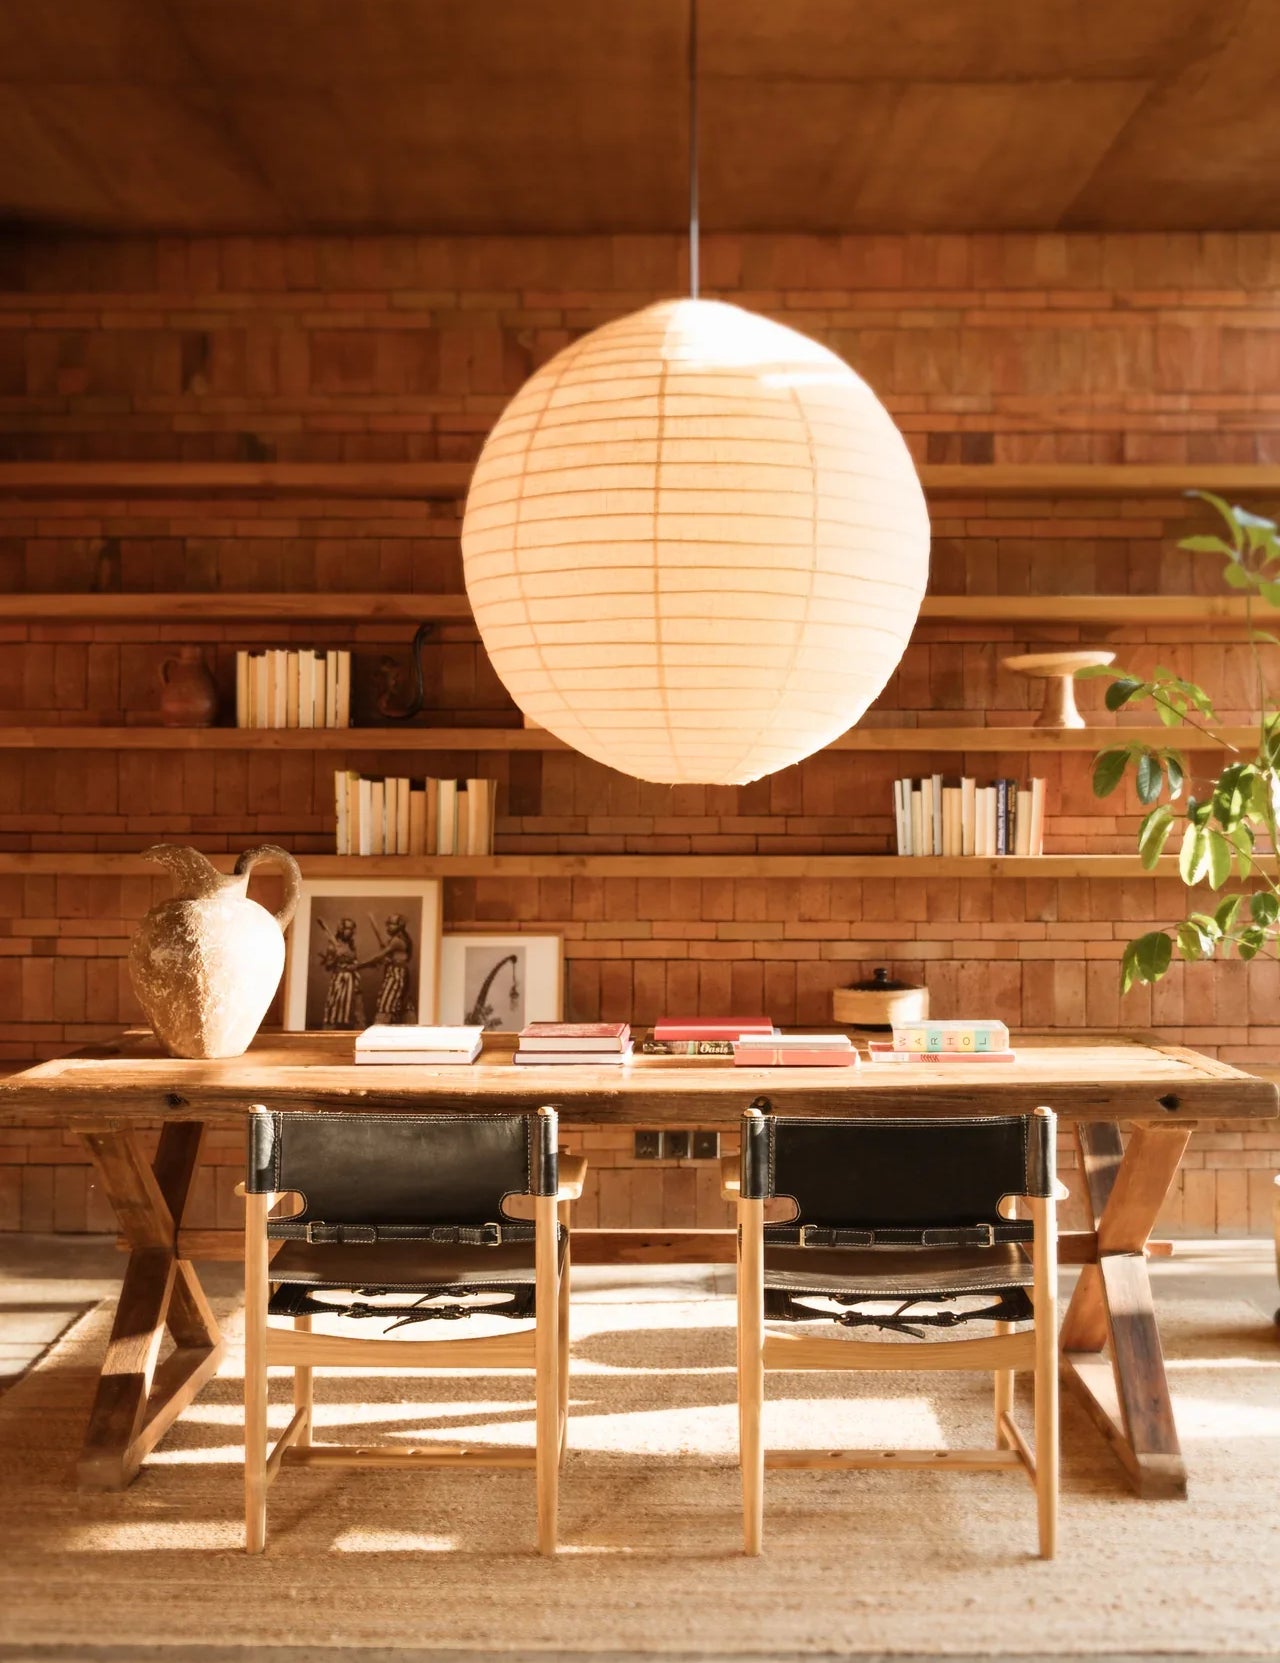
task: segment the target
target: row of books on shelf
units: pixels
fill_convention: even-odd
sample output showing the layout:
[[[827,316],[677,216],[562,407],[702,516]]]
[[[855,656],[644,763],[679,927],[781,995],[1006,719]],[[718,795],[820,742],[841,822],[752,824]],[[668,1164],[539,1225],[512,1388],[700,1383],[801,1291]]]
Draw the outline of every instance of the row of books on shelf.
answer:
[[[642,1058],[666,1057],[685,1061],[729,1061],[739,1067],[857,1067],[862,1056],[850,1036],[840,1032],[801,1034],[780,1031],[768,1018],[675,1018],[657,1024],[639,1049]],[[1006,1024],[995,1020],[959,1020],[895,1026],[891,1041],[869,1041],[867,1054],[871,1063],[906,1064],[960,1062],[990,1064],[1016,1061]],[[512,1060],[515,1066],[619,1067],[632,1061],[635,1051],[630,1023],[532,1022],[520,1031]],[[355,1061],[364,1064],[470,1065],[479,1059],[484,1045],[481,1026],[438,1027],[373,1026],[355,1038]]]
[[[350,650],[304,651],[269,649],[259,652],[238,651],[236,655],[236,726],[240,728],[341,728],[350,726],[351,658]]]
[[[340,771],[335,773],[336,851],[339,855],[488,855],[493,853],[497,782],[491,779],[431,779],[387,778]]]
[[[982,856],[1043,854],[1045,811],[1045,781],[1036,777],[1024,788],[1016,780],[1003,778],[981,787],[971,777],[953,781],[936,774],[916,781],[906,778],[894,781],[894,804],[897,854],[905,856]]]

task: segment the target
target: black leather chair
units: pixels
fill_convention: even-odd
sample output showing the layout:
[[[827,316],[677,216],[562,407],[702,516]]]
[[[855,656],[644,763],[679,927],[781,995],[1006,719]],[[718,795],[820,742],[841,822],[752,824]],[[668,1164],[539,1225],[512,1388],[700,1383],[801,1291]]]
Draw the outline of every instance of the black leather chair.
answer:
[[[568,1367],[569,1204],[581,1194],[586,1161],[557,1155],[557,1114],[549,1107],[537,1113],[445,1114],[254,1112],[250,1117],[246,1185],[246,1551],[256,1554],[265,1546],[267,1489],[282,1465],[535,1467],[539,1550],[555,1552],[558,1476],[565,1441]],[[312,1370],[321,1365],[448,1369],[530,1368],[535,1371],[536,1447],[369,1448],[312,1444]],[[268,1450],[267,1370],[273,1363],[293,1367],[295,1414],[273,1449]],[[533,1324],[512,1332],[455,1338],[455,1322],[479,1314]],[[382,1326],[383,1337],[313,1331],[319,1318],[342,1318],[339,1328]],[[445,1319],[450,1338],[427,1341],[418,1354],[404,1336],[428,1330]],[[293,1213],[272,1215],[273,1206],[290,1192],[302,1200]],[[292,1319],[290,1329],[271,1325],[270,1318]]]
[[[1023,1468],[1037,1490],[1040,1555],[1049,1559],[1055,1552],[1058,1475],[1058,1404],[1055,1116],[1049,1111],[991,1117],[818,1119],[774,1115],[766,1098],[745,1113],[737,1175],[726,1166],[725,1194],[737,1199],[739,1220],[738,1367],[745,1552],[761,1552],[764,1467],[883,1468]],[[764,1451],[761,1428],[765,1370],[991,1370],[995,1381],[995,1448],[978,1450]],[[1034,1449],[1012,1419],[1014,1371],[1034,1373]],[[928,1339],[930,1331],[947,1333],[971,1320],[995,1324],[995,1333],[949,1340]],[[825,1338],[794,1326],[835,1321],[851,1337]],[[855,1338],[878,1328],[893,1339]],[[772,1322],[789,1324],[790,1332],[765,1333]],[[1013,1216],[1020,1201],[1031,1218]]]

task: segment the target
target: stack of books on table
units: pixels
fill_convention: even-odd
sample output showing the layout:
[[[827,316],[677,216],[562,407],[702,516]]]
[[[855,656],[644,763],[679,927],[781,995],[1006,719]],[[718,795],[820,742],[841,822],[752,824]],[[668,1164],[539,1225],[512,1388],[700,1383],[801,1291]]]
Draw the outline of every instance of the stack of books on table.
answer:
[[[355,1063],[379,1065],[402,1064],[467,1065],[475,1062],[481,1053],[483,1029],[479,1026],[444,1027],[440,1026],[374,1025],[358,1034],[355,1041]]]
[[[768,1017],[687,1017],[664,1019],[655,1025],[650,1036],[642,1042],[641,1051],[645,1057],[673,1057],[687,1060],[712,1059],[732,1060],[734,1052],[734,1043],[744,1034],[773,1036],[777,1030]]]
[[[759,1067],[841,1067],[857,1066],[860,1061],[859,1053],[846,1033],[795,1034],[782,1032],[771,1034],[744,1034],[735,1041],[733,1047],[733,1061],[736,1066]]]
[[[487,855],[493,852],[497,781],[485,778],[420,780],[364,776],[354,772],[336,772],[335,779],[336,852],[341,855]]]
[[[883,1063],[1010,1063],[1016,1060],[1016,1053],[1010,1046],[1010,1035],[1006,1024],[997,1020],[957,1020],[953,1021],[927,1021],[893,1026],[892,1042],[870,1041],[869,1049],[871,1061]]]
[[[243,650],[236,653],[236,726],[242,728],[294,728],[349,727],[350,719],[351,654],[349,650],[304,651],[269,649],[255,654]]]
[[[894,782],[896,853],[903,856],[953,856],[1042,855],[1045,813],[1045,780],[1036,778],[1024,789],[1014,779],[1002,779],[989,786],[978,786],[975,779],[948,780],[939,774],[913,781],[907,777]]]
[[[605,1066],[622,1064],[630,1059],[632,1052],[630,1024],[624,1023],[589,1023],[535,1022],[526,1025],[520,1032],[514,1063],[526,1066],[565,1065]]]

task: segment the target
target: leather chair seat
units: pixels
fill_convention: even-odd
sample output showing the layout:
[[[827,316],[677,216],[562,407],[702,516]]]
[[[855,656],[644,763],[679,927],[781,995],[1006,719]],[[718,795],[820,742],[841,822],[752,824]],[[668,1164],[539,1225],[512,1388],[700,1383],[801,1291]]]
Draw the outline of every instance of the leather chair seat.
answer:
[[[490,1247],[424,1242],[385,1242],[372,1244],[284,1242],[271,1262],[270,1277],[274,1287],[268,1306],[271,1315],[290,1316],[316,1310],[310,1297],[312,1290],[333,1289],[355,1293],[377,1289],[392,1294],[453,1295],[510,1293],[515,1296],[509,1308],[491,1307],[491,1314],[525,1317],[534,1315],[535,1259],[533,1240],[523,1240]],[[568,1236],[562,1229],[558,1248],[562,1269],[567,1249]]]
[[[311,1286],[348,1287],[386,1286],[418,1291],[464,1284],[533,1283],[535,1276],[534,1241],[529,1239],[492,1246],[475,1246],[426,1242],[336,1243],[311,1244],[300,1241],[285,1241],[271,1261],[270,1280]],[[562,1230],[560,1242],[561,1263],[566,1249],[566,1237]]]
[[[1032,1266],[1015,1244],[952,1249],[808,1248],[766,1243],[764,1258],[764,1287],[794,1296],[800,1294],[878,1297],[948,1297],[965,1294],[991,1294],[1032,1285]]]

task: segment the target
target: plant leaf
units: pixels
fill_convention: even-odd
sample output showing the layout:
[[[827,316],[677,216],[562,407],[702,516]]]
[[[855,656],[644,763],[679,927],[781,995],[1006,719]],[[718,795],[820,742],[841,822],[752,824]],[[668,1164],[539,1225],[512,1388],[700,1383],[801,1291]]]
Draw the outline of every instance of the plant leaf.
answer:
[[[1153,869],[1156,865],[1172,830],[1173,823],[1172,812],[1168,805],[1161,805],[1150,812],[1143,821],[1138,836],[1138,848],[1142,865],[1147,870]]]
[[[1274,925],[1280,914],[1280,897],[1272,891],[1258,891],[1249,898],[1249,910],[1253,922],[1264,929]]]
[[[1214,917],[1219,929],[1224,935],[1229,933],[1234,923],[1243,901],[1243,896],[1236,894],[1225,898],[1215,911]]]
[[[1095,759],[1093,773],[1093,794],[1099,798],[1109,796],[1121,782],[1129,760],[1129,752],[1125,749],[1113,749],[1101,752]]]
[[[1230,878],[1232,869],[1233,849],[1225,837],[1217,829],[1208,829],[1207,834],[1209,882],[1214,890],[1220,889]]]
[[[1208,870],[1208,834],[1205,827],[1193,823],[1187,827],[1179,852],[1179,869],[1182,880],[1189,888],[1201,880]]]
[[[1136,965],[1139,978],[1148,983],[1159,980],[1168,970],[1172,957],[1172,941],[1165,931],[1155,931],[1140,937],[1134,944]]]
[[[1174,752],[1165,752],[1165,765],[1168,781],[1170,796],[1176,799],[1181,793],[1185,777],[1184,768],[1180,757]]]
[[[1138,761],[1136,773],[1136,787],[1139,798],[1145,805],[1155,802],[1160,795],[1163,785],[1163,772],[1158,755],[1151,751],[1144,751]]]
[[[1104,698],[1106,708],[1113,712],[1118,710],[1135,696],[1147,689],[1148,683],[1133,677],[1124,677],[1111,683],[1107,689]]]

